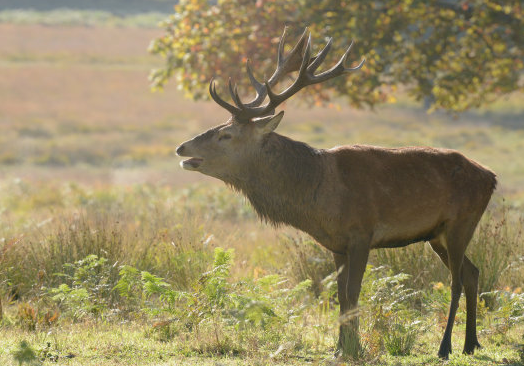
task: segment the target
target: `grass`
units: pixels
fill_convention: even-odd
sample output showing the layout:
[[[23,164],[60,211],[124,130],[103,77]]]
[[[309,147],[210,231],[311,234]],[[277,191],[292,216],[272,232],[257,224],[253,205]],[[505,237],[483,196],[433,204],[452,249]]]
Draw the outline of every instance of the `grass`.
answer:
[[[159,31],[131,26],[116,27],[102,19],[87,27],[62,23],[42,26],[38,19],[49,14],[38,14],[26,24],[1,23],[0,78],[0,294],[3,318],[0,323],[0,365],[17,365],[15,356],[30,362],[31,354],[47,363],[94,365],[172,365],[322,365],[331,364],[338,328],[335,274],[330,254],[304,235],[289,228],[272,229],[260,223],[245,199],[216,181],[180,170],[174,152],[180,142],[226,119],[225,113],[212,103],[184,101],[173,85],[157,95],[148,91],[147,74],[157,61],[144,53],[148,43]],[[501,184],[467,252],[481,270],[481,293],[478,315],[479,337],[484,348],[471,357],[461,355],[465,323],[465,304],[462,298],[453,335],[453,353],[447,365],[523,364],[524,300],[522,296],[524,242],[521,234],[524,175],[522,110],[519,97],[500,101],[490,108],[454,118],[443,113],[428,115],[408,100],[371,111],[353,111],[342,104],[311,109],[289,104],[280,132],[318,147],[349,143],[389,145],[434,145],[458,149],[495,170]],[[350,364],[390,365],[443,364],[435,355],[445,324],[450,296],[448,272],[426,244],[417,244],[401,249],[372,252],[360,300],[363,358]],[[235,253],[217,262],[217,253],[228,253],[229,248]]]
[[[72,352],[77,356],[66,362],[91,364],[103,357],[111,362],[129,358],[146,364],[160,356],[165,360],[187,358],[205,364],[208,358],[233,363],[248,359],[253,364],[298,364],[305,359],[314,364],[331,358],[337,334],[336,286],[332,264],[327,253],[304,236],[286,228],[268,239],[266,230],[238,195],[224,187],[212,190],[205,184],[186,191],[146,184],[125,188],[112,187],[86,188],[68,183],[56,186],[29,184],[19,181],[3,187],[2,207],[10,207],[0,229],[4,236],[0,276],[4,307],[3,329],[20,334],[15,339],[25,339],[41,354],[51,334],[54,338],[51,353],[64,357]],[[427,359],[430,364],[439,362],[434,355],[442,333],[449,304],[450,291],[445,270],[439,283],[439,275],[417,272],[420,259],[442,270],[436,256],[429,252],[420,257],[416,245],[402,251],[390,250],[388,258],[372,257],[364,282],[361,298],[361,329],[365,346],[364,361],[372,364],[376,362],[395,363],[388,355],[401,355],[401,361]],[[514,262],[513,276],[492,284],[492,292],[484,294],[479,310],[480,340],[487,347],[473,360],[481,365],[486,354],[490,361],[516,358],[516,334],[523,329],[524,299],[521,293],[523,266]],[[522,241],[513,236],[516,232],[489,228],[515,225],[513,219],[494,214],[488,217],[474,239],[490,238],[487,242],[477,243],[490,253],[500,244],[516,243],[515,253],[522,253]],[[465,305],[462,299],[454,334],[454,350],[461,350],[465,319]],[[102,339],[98,346],[64,346],[75,331],[79,337]],[[220,246],[235,250],[235,256],[213,263],[213,254]],[[497,276],[489,261],[477,262],[482,272]],[[231,227],[246,230],[245,236],[232,232]],[[450,362],[466,363],[468,359],[459,356]],[[147,346],[133,347],[142,338]],[[97,335],[84,334],[85,327]],[[20,346],[16,343],[6,349],[13,350]],[[8,362],[12,351],[3,356]],[[111,332],[121,335],[109,339]]]
[[[134,14],[130,14],[119,16],[109,11],[83,10],[65,9],[60,9],[44,11],[38,11],[30,9],[4,10],[0,12],[0,23],[6,23],[23,25],[26,24],[39,24],[49,26],[94,26],[117,27],[135,27],[154,28],[163,20],[167,17],[167,14],[156,12]]]
[[[334,327],[327,322],[334,319],[313,317],[305,323],[301,321],[300,328],[301,336],[292,333],[290,337],[294,342],[283,342],[279,345],[272,342],[263,347],[256,343],[250,344],[248,340],[242,345],[250,351],[229,349],[217,348],[212,336],[197,339],[193,336],[185,340],[178,337],[159,337],[158,328],[151,322],[136,321],[130,322],[87,321],[32,331],[27,331],[17,327],[3,326],[3,335],[0,339],[0,361],[5,365],[15,365],[13,354],[20,349],[20,340],[25,340],[40,358],[46,357],[46,362],[58,359],[60,364],[79,365],[103,364],[107,365],[120,364],[145,365],[154,364],[214,365],[219,364],[279,365],[324,364],[331,359]],[[458,353],[452,354],[447,364],[456,365],[479,365],[508,364],[519,365],[518,344],[522,348],[521,338],[523,329],[521,324],[501,333],[496,333],[494,328],[481,326],[481,341],[484,347],[473,356],[465,356]],[[384,365],[404,365],[421,364],[438,365],[442,363],[431,350],[435,350],[438,340],[437,327],[431,327],[430,322],[424,325],[432,330],[424,334],[419,332],[410,355],[395,356],[381,350],[370,348],[359,362],[349,364]],[[454,333],[453,344],[455,350],[461,350],[463,335],[463,325],[457,325]],[[327,327],[329,336],[322,330],[327,342],[319,345],[317,338],[322,327]],[[249,334],[255,340],[268,335],[259,333]],[[303,349],[304,345],[296,344],[298,338],[311,348]],[[371,340],[377,343],[376,336],[365,331],[364,335],[371,335]],[[377,346],[368,340],[368,347]]]

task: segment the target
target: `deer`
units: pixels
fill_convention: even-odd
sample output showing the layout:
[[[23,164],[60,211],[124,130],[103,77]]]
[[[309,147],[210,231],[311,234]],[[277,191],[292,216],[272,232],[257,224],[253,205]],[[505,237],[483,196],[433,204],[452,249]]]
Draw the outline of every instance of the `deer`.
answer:
[[[212,100],[232,114],[226,122],[208,130],[181,144],[176,150],[177,156],[189,158],[180,163],[183,169],[197,172],[219,179],[246,197],[262,220],[274,225],[289,225],[308,234],[333,254],[337,272],[338,297],[340,309],[339,335],[335,355],[358,357],[361,347],[358,331],[358,300],[370,250],[380,248],[396,248],[419,242],[427,242],[451,273],[451,299],[447,323],[438,353],[439,358],[447,359],[452,351],[451,336],[462,288],[466,299],[466,331],[463,352],[470,355],[480,346],[476,329],[476,314],[479,270],[464,253],[496,187],[496,175],[489,169],[451,149],[424,147],[387,148],[364,145],[349,145],[325,149],[318,149],[274,132],[283,117],[284,111],[276,112],[276,108],[303,88],[360,70],[366,59],[353,68],[345,66],[353,41],[335,65],[323,72],[316,72],[332,47],[332,37],[314,57],[311,52],[311,34],[307,27],[292,49],[285,55],[286,26],[278,44],[276,68],[272,76],[261,83],[255,78],[248,58],[245,69],[256,95],[250,102],[243,102],[236,87],[229,78],[228,88],[233,104],[218,96],[214,79],[210,80],[209,91]],[[293,82],[281,92],[275,92],[275,86],[285,77],[291,77],[293,72],[296,76]]]

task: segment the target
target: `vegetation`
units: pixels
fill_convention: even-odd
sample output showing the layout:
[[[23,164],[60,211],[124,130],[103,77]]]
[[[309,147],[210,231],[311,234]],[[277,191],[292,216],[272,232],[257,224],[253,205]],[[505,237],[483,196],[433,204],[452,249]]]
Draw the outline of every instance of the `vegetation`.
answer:
[[[15,9],[30,9],[45,13],[45,12],[59,9],[90,10],[104,11],[122,15],[137,14],[149,12],[153,11],[158,12],[167,13],[173,10],[173,5],[177,0],[96,0],[87,2],[82,0],[49,0],[44,2],[39,0],[0,0],[0,9],[4,9],[8,10]]]
[[[157,12],[135,14],[131,14],[120,16],[107,11],[61,9],[45,11],[40,11],[20,9],[14,10],[6,10],[0,11],[0,23],[21,24],[63,25],[104,26],[115,26],[120,27],[124,26],[131,27],[147,27],[152,28],[157,26],[161,20],[165,18],[165,14]]]
[[[62,364],[73,365],[245,365],[322,365],[331,361],[338,331],[338,305],[332,256],[306,236],[288,228],[271,228],[262,224],[242,197],[225,186],[178,169],[174,150],[180,142],[226,118],[212,103],[185,101],[174,87],[152,96],[147,90],[147,72],[156,62],[144,55],[144,49],[156,31],[147,28],[24,24],[1,23],[0,102],[0,365]],[[352,110],[334,100],[332,105],[304,110],[294,105],[288,106],[286,123],[280,127],[283,133],[320,147],[353,142],[386,145],[434,145],[459,149],[467,155],[490,166],[499,175],[500,187],[467,252],[480,269],[482,278],[479,311],[479,339],[484,348],[471,357],[461,355],[465,323],[465,301],[461,301],[453,338],[454,351],[448,365],[523,364],[524,328],[522,211],[524,163],[521,157],[524,138],[521,96],[504,99],[486,109],[462,115],[458,120],[439,112],[429,116],[403,95],[397,104],[378,108],[375,113]],[[394,365],[442,365],[436,354],[448,311],[450,293],[448,272],[428,246],[422,243],[399,249],[373,252],[363,285],[360,310],[364,350],[361,360],[344,362],[351,364]]]
[[[78,364],[95,362],[97,353],[59,340],[68,332],[79,333],[84,326],[107,337],[108,346],[116,341],[120,348],[115,354],[133,361],[135,343],[142,339],[149,344],[155,357],[211,357],[291,364],[298,359],[316,362],[331,356],[336,339],[338,312],[335,277],[329,253],[304,236],[289,230],[272,240],[267,240],[252,211],[238,195],[224,187],[211,189],[206,185],[186,191],[152,185],[137,185],[129,188],[103,187],[95,190],[72,184],[32,186],[32,190],[21,194],[19,181],[2,188],[4,215],[0,284],[4,308],[3,329],[28,343],[23,345],[4,339],[6,352],[0,358],[8,362],[21,349],[30,345],[40,360],[73,358]],[[413,361],[426,354],[432,364],[441,362],[428,349],[435,345],[445,321],[450,294],[447,271],[425,245],[421,244],[403,249],[375,252],[366,273],[361,300],[362,328],[367,363],[378,356],[384,362],[394,355]],[[484,285],[479,313],[479,328],[484,349],[473,359],[479,362],[484,358],[518,360],[517,351],[508,346],[522,330],[524,315],[524,299],[521,288],[524,266],[519,258],[524,249],[516,213],[492,212],[492,216],[484,219],[469,252],[484,277],[497,279]],[[455,349],[459,349],[465,320],[465,311],[463,302],[459,310]],[[477,255],[477,246],[499,260],[499,267]],[[255,231],[247,236],[230,232],[235,226]],[[39,200],[52,192],[58,194],[43,205]],[[120,334],[122,341],[111,340],[110,333]],[[469,362],[460,355],[453,362]],[[42,219],[54,211],[52,219]]]
[[[163,85],[173,75],[189,96],[198,99],[206,96],[207,84],[211,76],[230,77],[249,91],[249,82],[241,65],[250,57],[261,80],[273,72],[273,57],[283,24],[291,24],[295,35],[299,34],[304,26],[310,26],[315,40],[321,41],[327,37],[333,37],[338,47],[346,47],[352,38],[357,41],[352,54],[356,63],[365,57],[367,61],[361,72],[345,79],[341,78],[330,82],[336,93],[346,97],[354,106],[373,105],[395,98],[397,88],[401,87],[417,100],[426,99],[432,107],[458,111],[481,106],[507,93],[522,89],[521,77],[524,66],[524,56],[521,46],[524,9],[520,0],[505,1],[497,0],[465,2],[397,0],[384,2],[362,0],[344,1],[323,0],[279,1],[220,1],[216,4],[205,0],[185,0],[176,5],[175,12],[164,24],[165,32],[151,47],[152,52],[163,56],[166,61],[165,67],[152,71],[151,77],[156,88]],[[319,101],[329,99],[329,93],[319,93],[320,87],[310,92]]]

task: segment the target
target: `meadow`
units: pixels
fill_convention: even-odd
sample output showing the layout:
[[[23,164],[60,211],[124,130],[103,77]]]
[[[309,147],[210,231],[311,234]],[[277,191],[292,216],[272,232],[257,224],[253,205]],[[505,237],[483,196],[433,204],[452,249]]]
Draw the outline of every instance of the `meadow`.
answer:
[[[114,21],[98,16],[91,24],[76,21],[66,14],[61,21],[45,22],[38,13],[31,20],[15,21],[12,15],[0,15],[0,314],[0,365],[35,364],[94,365],[320,365],[357,364],[384,365],[443,364],[435,355],[445,326],[450,297],[448,272],[427,244],[419,243],[403,249],[374,251],[366,272],[360,302],[363,354],[359,360],[332,360],[338,329],[338,306],[332,256],[305,235],[290,228],[275,228],[260,222],[246,200],[217,181],[179,168],[175,150],[179,143],[228,118],[222,109],[210,102],[185,100],[173,81],[163,92],[150,92],[146,76],[163,61],[146,54],[148,44],[162,30],[135,18]],[[288,103],[279,132],[317,147],[356,143],[388,146],[425,145],[455,148],[497,172],[499,187],[467,251],[481,272],[478,318],[479,340],[484,347],[473,356],[461,355],[465,324],[465,303],[462,297],[453,336],[453,350],[448,365],[524,365],[524,242],[522,230],[524,202],[524,107],[521,94],[509,96],[484,109],[455,116],[441,112],[427,114],[420,105],[399,93],[398,101],[370,111],[352,110],[342,100],[309,109],[305,103]]]

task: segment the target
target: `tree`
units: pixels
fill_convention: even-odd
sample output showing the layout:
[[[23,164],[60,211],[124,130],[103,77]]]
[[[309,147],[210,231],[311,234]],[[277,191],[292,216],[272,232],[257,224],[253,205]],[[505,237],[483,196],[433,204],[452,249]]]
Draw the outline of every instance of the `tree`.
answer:
[[[164,22],[165,34],[151,43],[150,52],[166,57],[165,67],[151,72],[151,80],[154,88],[162,87],[172,76],[188,96],[196,99],[207,97],[207,85],[212,75],[223,81],[230,76],[248,94],[251,89],[243,65],[249,56],[258,79],[271,75],[275,64],[276,46],[284,24],[290,25],[294,41],[305,25],[309,25],[317,49],[324,45],[317,43],[333,36],[335,44],[327,64],[335,60],[352,39],[356,41],[351,58],[355,63],[365,56],[366,62],[362,70],[346,78],[338,78],[327,83],[337,95],[348,97],[349,102],[357,107],[374,105],[392,98],[392,93],[400,86],[417,100],[430,99],[433,107],[461,111],[488,103],[507,93],[523,90],[524,48],[524,0],[482,0],[470,1],[436,0],[425,1],[421,0],[300,0],[296,1],[274,0],[220,0],[215,5],[206,0],[183,0],[176,7],[176,13]],[[334,94],[322,92],[318,87],[309,89],[309,95],[318,101],[327,100]]]

